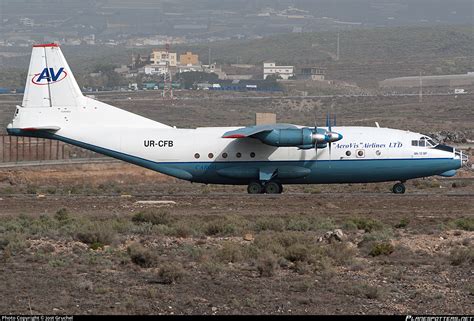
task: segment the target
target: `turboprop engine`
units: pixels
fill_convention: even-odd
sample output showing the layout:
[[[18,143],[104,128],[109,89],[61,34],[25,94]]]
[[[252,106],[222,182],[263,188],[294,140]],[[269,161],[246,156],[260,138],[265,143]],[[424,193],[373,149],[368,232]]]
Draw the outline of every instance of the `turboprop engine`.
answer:
[[[338,133],[319,128],[313,128],[304,127],[306,128],[290,129],[275,129],[270,131],[257,133],[254,137],[269,145],[279,147],[297,147],[301,149],[308,149],[316,147],[325,148],[327,143],[332,143],[342,139],[342,135]]]

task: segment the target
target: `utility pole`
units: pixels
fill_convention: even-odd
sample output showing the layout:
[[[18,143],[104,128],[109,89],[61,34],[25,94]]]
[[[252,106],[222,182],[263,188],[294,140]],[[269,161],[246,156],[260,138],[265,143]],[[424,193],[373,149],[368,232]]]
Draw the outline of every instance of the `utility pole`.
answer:
[[[166,70],[163,76],[164,80],[164,84],[162,94],[162,98],[166,100],[172,100],[173,98],[172,78],[171,74],[170,65],[170,57],[169,52],[170,48],[170,44],[166,44],[165,48],[166,52],[165,56],[166,62]]]

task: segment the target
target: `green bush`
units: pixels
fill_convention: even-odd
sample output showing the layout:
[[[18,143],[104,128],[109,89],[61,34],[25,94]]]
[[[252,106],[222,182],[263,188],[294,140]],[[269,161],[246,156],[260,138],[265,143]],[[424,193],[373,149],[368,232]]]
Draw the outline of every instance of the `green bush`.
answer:
[[[311,223],[306,219],[298,219],[293,218],[292,220],[291,218],[287,225],[287,230],[296,231],[307,231],[311,229]]]
[[[66,208],[61,208],[55,213],[54,217],[57,221],[62,222],[64,222],[68,220],[69,218],[69,214]]]
[[[460,218],[455,220],[451,222],[450,226],[461,229],[467,231],[474,231],[474,218],[472,217],[468,217],[470,218]]]
[[[356,253],[356,249],[349,247],[346,243],[342,243],[339,242],[335,243],[331,243],[327,249],[326,250],[327,255],[338,265],[344,265],[351,264],[353,261]]]
[[[366,232],[370,232],[374,230],[380,230],[384,228],[383,224],[379,221],[375,219],[369,218],[353,218],[349,220],[346,223],[345,227],[347,228],[351,227],[355,227],[360,230],[364,230]]]
[[[105,245],[111,244],[114,239],[116,235],[116,231],[110,226],[110,224],[99,222],[92,223],[81,226],[82,230],[76,233],[75,238],[79,241],[89,245],[89,246],[93,245],[97,248],[102,247]]]
[[[364,298],[373,299],[379,299],[382,295],[382,291],[379,287],[370,285],[365,283],[354,283],[349,285],[345,288],[346,293],[356,296]]]
[[[144,268],[149,268],[157,265],[158,261],[158,257],[155,253],[141,245],[137,243],[133,243],[127,248],[127,252],[130,257],[132,262]]]
[[[226,263],[235,263],[241,261],[243,258],[242,250],[240,245],[233,242],[225,242],[222,247],[217,253],[217,257],[221,262]]]
[[[292,245],[286,249],[285,258],[290,261],[294,262],[299,261],[305,261],[308,259],[310,254],[309,250],[305,245],[301,244],[294,244]]]
[[[204,233],[209,236],[216,236],[214,235],[225,236],[234,235],[237,229],[233,222],[231,222],[226,219],[218,219],[220,220],[215,220],[210,222],[205,225],[204,229]]]
[[[370,252],[369,251],[369,255],[374,256],[385,255],[389,255],[394,252],[394,247],[391,243],[387,242],[384,242],[380,243],[374,243]]]
[[[276,258],[273,254],[269,253],[266,253],[260,257],[257,262],[257,269],[261,277],[271,277],[275,275],[275,273],[277,266],[277,262]]]
[[[159,269],[158,273],[159,283],[166,284],[168,284],[177,283],[181,281],[185,275],[185,272],[181,265],[181,264],[176,263],[172,262],[174,263],[166,263],[162,265]]]
[[[132,217],[132,221],[138,223],[150,223],[154,225],[167,225],[171,222],[171,218],[168,212],[167,211],[152,209],[147,209],[145,210],[140,212],[136,214]]]
[[[269,230],[276,231],[282,231],[285,229],[286,225],[285,221],[281,218],[269,217],[258,218],[255,224],[255,230],[258,231],[265,231]]]
[[[452,265],[457,266],[461,265],[465,263],[472,265],[474,264],[474,247],[469,247],[467,248],[457,248],[451,251],[450,256],[449,254],[449,259]]]
[[[407,225],[408,227],[409,221],[410,223],[409,219],[405,218],[401,219],[399,223],[395,224],[394,228],[405,228]]]

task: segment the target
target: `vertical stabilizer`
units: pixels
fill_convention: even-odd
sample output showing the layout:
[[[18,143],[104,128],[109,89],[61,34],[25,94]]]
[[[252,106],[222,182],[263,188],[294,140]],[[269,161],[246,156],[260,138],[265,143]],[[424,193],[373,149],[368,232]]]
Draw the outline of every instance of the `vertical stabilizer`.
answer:
[[[80,89],[58,45],[53,43],[51,44],[34,45],[28,73],[23,100],[22,107],[28,108],[43,107],[76,107],[80,105],[82,94]]]

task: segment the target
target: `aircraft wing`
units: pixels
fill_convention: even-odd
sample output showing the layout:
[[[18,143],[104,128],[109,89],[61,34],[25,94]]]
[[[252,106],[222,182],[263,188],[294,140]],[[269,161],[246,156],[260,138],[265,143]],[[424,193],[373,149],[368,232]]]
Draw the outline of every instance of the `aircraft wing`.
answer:
[[[27,131],[42,131],[55,132],[59,130],[61,128],[57,126],[38,126],[36,127],[21,128],[22,130]]]
[[[296,125],[281,123],[276,124],[260,125],[241,128],[236,130],[229,131],[223,134],[222,138],[244,138],[251,137],[254,135],[265,132],[269,132],[273,130],[280,129],[299,129]]]

